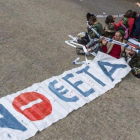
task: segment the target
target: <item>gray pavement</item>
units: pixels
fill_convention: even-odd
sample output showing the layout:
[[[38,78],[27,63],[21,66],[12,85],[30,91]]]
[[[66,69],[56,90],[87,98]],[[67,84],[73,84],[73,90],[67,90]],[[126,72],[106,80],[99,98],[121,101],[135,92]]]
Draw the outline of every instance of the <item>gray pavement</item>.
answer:
[[[59,75],[65,71],[77,67],[71,63],[77,56],[74,48],[70,47],[63,42],[68,39],[69,34],[75,35],[81,31],[84,31],[86,27],[85,14],[90,11],[96,14],[102,14],[102,12],[106,12],[108,14],[119,14],[124,13],[127,9],[137,10],[137,7],[133,3],[137,1],[125,0],[81,0],[83,1],[77,0],[1,0],[0,3],[0,73],[0,97],[16,92],[30,86],[34,83],[43,81],[53,76]],[[121,83],[117,84],[115,88],[109,91],[76,111],[74,111],[65,118],[60,120],[41,132],[39,132],[29,140],[139,140],[140,138],[140,80],[136,79],[131,73],[123,79]],[[104,19],[98,19],[103,23],[104,23]]]

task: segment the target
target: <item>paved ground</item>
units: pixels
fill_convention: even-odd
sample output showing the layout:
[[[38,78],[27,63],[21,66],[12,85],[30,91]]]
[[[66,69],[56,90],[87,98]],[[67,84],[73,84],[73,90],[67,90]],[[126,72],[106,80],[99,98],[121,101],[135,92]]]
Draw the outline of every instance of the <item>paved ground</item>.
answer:
[[[69,34],[75,35],[81,31],[84,31],[86,26],[85,16],[88,11],[92,12],[96,14],[102,14],[102,12],[106,12],[108,14],[115,14],[124,13],[127,9],[137,10],[137,8],[131,0],[87,0],[45,0],[1,0],[0,3],[0,73],[0,97],[16,92],[30,86],[34,83],[42,81],[53,76],[56,76],[67,70],[77,67],[71,63],[77,56],[74,48],[67,46],[64,42]],[[139,90],[140,80],[134,78],[132,74],[129,74],[126,78],[113,89],[78,110],[73,112],[63,119],[52,125],[29,140],[140,140],[140,88]],[[98,19],[103,23],[105,19]]]

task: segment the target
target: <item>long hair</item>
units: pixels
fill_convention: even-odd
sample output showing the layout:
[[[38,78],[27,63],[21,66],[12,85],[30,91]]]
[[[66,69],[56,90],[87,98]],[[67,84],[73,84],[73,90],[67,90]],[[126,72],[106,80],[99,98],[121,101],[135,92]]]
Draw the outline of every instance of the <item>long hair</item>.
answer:
[[[112,15],[108,15],[106,18],[105,23],[107,24],[115,22],[114,21],[113,16]]]
[[[128,10],[127,12],[126,10],[126,14],[125,12],[124,17],[130,18],[130,16],[131,18],[133,13],[132,10]]]

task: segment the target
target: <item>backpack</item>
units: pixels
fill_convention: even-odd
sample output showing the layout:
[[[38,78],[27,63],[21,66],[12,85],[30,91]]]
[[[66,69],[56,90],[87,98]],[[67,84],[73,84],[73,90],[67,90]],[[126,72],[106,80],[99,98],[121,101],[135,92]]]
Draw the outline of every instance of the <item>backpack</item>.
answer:
[[[106,24],[104,30],[105,28],[105,32],[112,33],[116,32],[115,31],[115,27],[113,23],[108,23],[110,24]]]
[[[106,24],[104,28],[104,36],[109,37],[107,38],[112,38],[115,34],[115,27],[113,23],[108,23],[110,24]]]
[[[129,28],[125,28],[127,27],[123,24],[121,24],[122,28],[123,26],[125,30],[125,34],[124,39],[128,39],[129,35]]]

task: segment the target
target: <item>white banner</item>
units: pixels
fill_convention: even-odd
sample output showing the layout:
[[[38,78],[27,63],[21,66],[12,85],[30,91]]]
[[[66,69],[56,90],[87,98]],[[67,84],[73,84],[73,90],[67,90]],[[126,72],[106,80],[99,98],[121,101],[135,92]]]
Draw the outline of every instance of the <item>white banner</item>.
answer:
[[[71,112],[78,109],[80,107],[96,98],[112,88],[123,78],[129,73],[131,69],[124,60],[123,58],[119,59],[114,58],[104,53],[99,52],[91,64],[89,65],[82,65],[82,66],[65,72],[59,76],[55,76],[40,83],[33,84],[32,86],[25,89],[16,93],[6,96],[0,99],[0,140],[24,140],[29,138],[35,135],[37,131],[41,131],[49,126],[53,123],[67,116]]]

